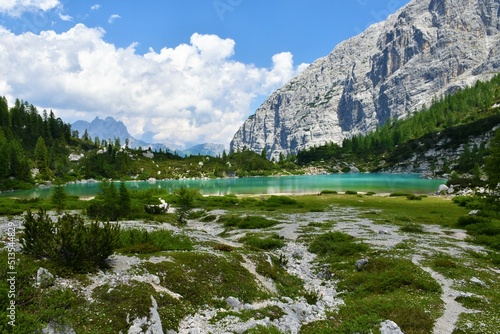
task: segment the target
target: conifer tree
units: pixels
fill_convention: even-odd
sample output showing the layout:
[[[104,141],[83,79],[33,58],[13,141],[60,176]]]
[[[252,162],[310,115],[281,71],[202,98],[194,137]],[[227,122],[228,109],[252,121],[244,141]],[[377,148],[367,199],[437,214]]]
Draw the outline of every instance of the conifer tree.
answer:
[[[61,213],[65,206],[67,195],[64,189],[61,185],[56,185],[53,189],[51,200],[52,204],[55,205],[56,209],[58,213]]]
[[[48,176],[49,172],[49,164],[48,151],[43,138],[39,137],[36,144],[35,149],[35,161],[36,167],[37,167],[44,178]]]
[[[131,208],[131,200],[130,195],[127,188],[126,189],[125,182],[121,181],[119,189],[119,215],[122,217],[128,217],[130,216]]]

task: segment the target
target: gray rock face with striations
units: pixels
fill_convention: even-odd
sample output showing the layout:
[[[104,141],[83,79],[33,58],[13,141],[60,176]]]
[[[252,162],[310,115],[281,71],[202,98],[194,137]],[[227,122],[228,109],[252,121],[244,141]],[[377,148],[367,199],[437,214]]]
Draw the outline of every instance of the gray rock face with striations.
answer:
[[[300,74],[270,96],[253,115],[248,118],[234,136],[230,148],[237,150],[246,147],[259,153],[265,148],[271,158],[276,158],[281,154],[295,153],[306,148],[331,142],[341,143],[344,138],[373,130],[389,118],[404,118],[443,95],[472,84],[478,79],[487,80],[500,70],[500,0],[414,0],[384,21],[370,26],[365,32],[341,43],[327,56],[316,61]]]

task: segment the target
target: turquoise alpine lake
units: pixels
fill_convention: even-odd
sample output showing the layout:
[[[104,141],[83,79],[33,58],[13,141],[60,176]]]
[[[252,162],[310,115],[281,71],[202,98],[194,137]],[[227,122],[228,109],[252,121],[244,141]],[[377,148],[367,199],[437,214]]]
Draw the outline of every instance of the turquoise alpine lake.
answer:
[[[131,190],[139,190],[157,188],[171,192],[180,187],[197,188],[204,195],[223,195],[230,194],[241,195],[264,194],[274,195],[281,194],[295,194],[318,193],[324,190],[343,192],[348,191],[386,193],[402,192],[417,193],[432,193],[438,190],[439,185],[444,184],[447,180],[422,178],[419,174],[374,174],[362,173],[360,174],[339,174],[261,177],[239,178],[203,179],[166,180],[148,181],[126,181],[126,187]],[[93,197],[100,191],[99,182],[86,182],[65,185],[66,194],[82,197]],[[52,187],[43,187],[30,190],[3,192],[0,196],[18,197],[22,198],[49,197],[52,192]]]

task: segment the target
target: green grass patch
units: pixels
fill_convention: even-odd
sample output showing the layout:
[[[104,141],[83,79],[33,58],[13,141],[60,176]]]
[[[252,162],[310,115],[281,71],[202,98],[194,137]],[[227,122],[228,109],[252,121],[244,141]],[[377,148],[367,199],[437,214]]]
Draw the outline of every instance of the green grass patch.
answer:
[[[366,333],[377,330],[380,323],[388,318],[395,321],[405,333],[427,333],[432,332],[434,322],[439,314],[434,311],[441,307],[440,293],[441,289],[438,283],[428,274],[408,260],[385,257],[378,257],[370,260],[363,271],[344,268],[341,274],[342,278],[338,287],[340,291],[345,291],[344,296],[345,305],[341,306],[339,311],[330,315],[330,320],[311,323],[302,328],[301,333]],[[435,312],[428,312],[429,308]]]
[[[210,323],[214,324],[220,321],[229,316],[233,316],[239,318],[243,322],[247,321],[251,319],[259,320],[263,319],[268,318],[272,321],[280,318],[286,314],[282,309],[277,306],[269,306],[260,309],[252,310],[231,311],[223,312],[219,312],[215,317],[210,320]]]
[[[410,224],[406,224],[400,227],[400,231],[404,232],[413,233],[424,233],[422,225],[414,223],[408,223]]]
[[[120,247],[119,251],[125,253],[151,253],[159,251],[184,250],[189,251],[193,249],[193,244],[191,240],[188,236],[181,234],[176,234],[171,231],[159,229],[150,232],[145,229],[132,228],[130,229],[122,229],[119,236],[120,242]]]
[[[324,255],[349,256],[365,252],[370,248],[366,244],[354,242],[355,238],[347,234],[340,232],[327,232],[329,233],[322,234],[316,237],[311,243],[309,247],[309,251],[317,254]]]
[[[280,248],[284,246],[285,244],[284,238],[279,236],[275,232],[271,235],[267,236],[261,236],[252,234],[248,234],[242,238],[241,237],[238,241],[243,243],[252,249],[257,250],[271,250]]]
[[[142,267],[151,273],[160,277],[162,286],[182,296],[182,300],[193,306],[212,305],[216,304],[218,298],[225,298],[232,296],[237,298],[245,303],[249,303],[267,296],[257,285],[252,275],[240,265],[241,258],[232,252],[224,256],[191,252],[180,252],[168,255],[175,261],[170,262],[154,263],[145,263]]]
[[[245,216],[227,215],[219,218],[219,222],[223,223],[224,227],[230,228],[249,229],[261,229],[271,227],[276,225],[280,223],[280,222],[273,220],[268,219],[264,217],[258,216]]]
[[[280,296],[285,296],[293,299],[305,295],[304,284],[303,280],[296,276],[290,275],[286,270],[284,266],[285,265],[283,257],[268,256],[267,254],[262,254],[260,255],[256,255],[249,257],[256,263],[256,272],[263,276],[273,280]]]

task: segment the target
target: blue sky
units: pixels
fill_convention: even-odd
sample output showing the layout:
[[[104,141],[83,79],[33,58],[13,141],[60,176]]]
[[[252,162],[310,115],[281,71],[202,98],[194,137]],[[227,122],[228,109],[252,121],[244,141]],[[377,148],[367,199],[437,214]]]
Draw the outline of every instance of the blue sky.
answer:
[[[156,141],[179,147],[205,142],[228,144],[236,130],[267,96],[315,60],[326,55],[340,42],[361,32],[371,24],[382,20],[406,4],[409,0],[352,0],[348,1],[326,0],[157,0],[135,1],[101,0],[2,0],[0,7],[0,92],[10,100],[21,98],[41,108],[51,109],[66,122],[112,116],[124,122],[135,137],[140,138],[143,132],[152,132]]]

